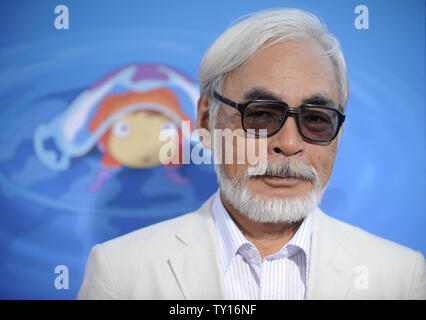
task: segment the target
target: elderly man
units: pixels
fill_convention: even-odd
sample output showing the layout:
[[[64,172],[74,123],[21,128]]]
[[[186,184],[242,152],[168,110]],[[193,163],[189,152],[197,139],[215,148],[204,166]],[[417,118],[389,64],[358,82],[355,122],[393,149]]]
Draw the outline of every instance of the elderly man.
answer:
[[[355,299],[426,299],[425,261],[422,254],[375,236],[327,216],[317,207],[330,177],[345,116],[344,112],[348,97],[348,87],[345,63],[339,44],[315,16],[301,10],[283,9],[261,12],[233,26],[216,40],[204,57],[200,71],[201,96],[199,100],[197,126],[211,131],[217,129],[244,130],[238,137],[255,142],[259,150],[266,153],[265,167],[255,169],[247,162],[215,163],[220,189],[197,211],[129,234],[95,246],[90,255],[83,284],[79,293],[79,299]],[[217,153],[216,140],[205,139],[203,144]],[[234,145],[232,152],[236,154],[238,148]],[[259,148],[263,141],[266,148]]]

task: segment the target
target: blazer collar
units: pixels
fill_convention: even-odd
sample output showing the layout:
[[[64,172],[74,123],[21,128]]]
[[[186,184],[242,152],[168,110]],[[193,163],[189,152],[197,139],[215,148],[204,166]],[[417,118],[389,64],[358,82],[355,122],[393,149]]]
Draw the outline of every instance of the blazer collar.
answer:
[[[200,209],[193,214],[191,218],[175,235],[178,241],[182,242],[182,248],[168,259],[169,264],[185,299],[225,299],[225,293],[222,274],[218,252],[218,246],[214,220],[211,210],[211,206],[213,197],[211,197]]]

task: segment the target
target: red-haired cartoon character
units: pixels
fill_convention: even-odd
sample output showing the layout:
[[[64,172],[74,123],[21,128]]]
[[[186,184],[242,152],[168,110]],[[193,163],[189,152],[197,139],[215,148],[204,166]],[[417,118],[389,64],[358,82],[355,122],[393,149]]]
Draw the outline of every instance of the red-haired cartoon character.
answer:
[[[112,115],[126,109],[122,116],[117,118],[112,125],[102,136],[98,142],[98,147],[103,154],[101,161],[102,168],[98,173],[95,181],[90,185],[89,190],[96,190],[101,188],[104,181],[110,177],[113,171],[123,166],[136,169],[145,169],[155,167],[163,164],[160,160],[160,151],[166,142],[159,139],[162,129],[174,129],[177,134],[172,138],[173,142],[170,151],[170,162],[165,166],[173,169],[166,172],[166,176],[176,184],[184,184],[188,182],[186,178],[181,175],[178,170],[172,170],[181,164],[182,156],[181,126],[183,121],[187,121],[192,124],[190,118],[181,111],[178,98],[172,91],[166,88],[159,88],[145,92],[128,92],[110,95],[103,100],[89,125],[90,132],[94,132]],[[128,112],[132,107],[136,108],[134,112]]]

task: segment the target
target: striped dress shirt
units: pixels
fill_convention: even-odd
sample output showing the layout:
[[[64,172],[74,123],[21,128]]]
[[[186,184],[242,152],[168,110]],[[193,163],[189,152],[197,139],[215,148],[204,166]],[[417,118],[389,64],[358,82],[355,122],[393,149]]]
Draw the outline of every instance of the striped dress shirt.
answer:
[[[276,300],[299,299],[305,299],[306,286],[308,282],[312,226],[312,213],[306,217],[294,235],[286,245],[275,254],[267,256],[261,261],[260,254],[254,245],[245,238],[223,205],[218,191],[212,204],[212,210],[218,235],[219,253],[223,271],[225,291],[228,299],[255,300],[272,299]]]

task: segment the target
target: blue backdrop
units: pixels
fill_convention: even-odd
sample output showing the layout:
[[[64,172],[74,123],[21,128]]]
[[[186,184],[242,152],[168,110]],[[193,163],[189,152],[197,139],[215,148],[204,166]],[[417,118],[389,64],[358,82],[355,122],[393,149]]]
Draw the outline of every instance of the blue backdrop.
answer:
[[[108,149],[101,139],[118,115],[103,114],[100,105],[129,91],[163,88],[178,98],[179,113],[194,120],[194,93],[197,89],[197,72],[203,55],[211,43],[238,17],[261,9],[284,6],[296,6],[319,15],[341,42],[347,62],[351,91],[344,134],[340,144],[333,174],[321,206],[330,215],[426,254],[425,220],[425,2],[420,0],[401,1],[178,1],[17,1],[0,3],[0,211],[0,299],[74,299],[82,282],[85,264],[90,248],[95,244],[151,224],[198,208],[217,188],[214,172],[210,165],[185,165],[174,169],[161,165],[154,168],[130,168],[120,163],[108,166],[105,159]],[[355,28],[355,7],[361,4],[369,8],[369,29]],[[56,5],[67,5],[69,17],[69,29],[56,29]],[[69,278],[68,290],[55,287],[57,265],[67,266]]]

